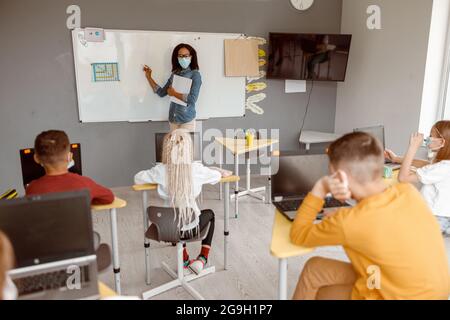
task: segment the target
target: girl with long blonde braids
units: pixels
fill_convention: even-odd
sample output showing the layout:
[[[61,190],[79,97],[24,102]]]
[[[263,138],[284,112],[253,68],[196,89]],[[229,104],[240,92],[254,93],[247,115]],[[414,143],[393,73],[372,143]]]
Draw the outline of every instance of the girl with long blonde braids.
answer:
[[[162,163],[157,165],[151,169],[142,171],[135,175],[135,184],[144,184],[151,183],[158,184],[158,193],[160,197],[166,201],[166,205],[178,209],[179,213],[178,227],[183,236],[195,236],[211,222],[207,236],[202,242],[202,246],[201,251],[197,259],[190,261],[189,256],[185,247],[183,252],[184,266],[197,274],[201,273],[207,262],[214,232],[215,216],[212,210],[200,210],[197,204],[196,199],[200,193],[203,184],[215,184],[219,182],[221,178],[221,173],[215,170],[210,169],[197,162],[193,162],[193,152],[194,148],[190,133],[183,129],[177,129],[166,135],[163,145]]]

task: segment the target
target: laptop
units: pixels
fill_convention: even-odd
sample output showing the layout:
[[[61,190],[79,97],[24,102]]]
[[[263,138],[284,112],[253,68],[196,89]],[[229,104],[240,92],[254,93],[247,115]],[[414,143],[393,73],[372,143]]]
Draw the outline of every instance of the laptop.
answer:
[[[364,132],[370,134],[379,140],[382,144],[383,150],[386,150],[385,135],[385,127],[381,125],[379,126],[375,126],[371,127],[361,128],[354,129],[354,132]],[[391,167],[393,171],[394,170],[398,170],[402,167],[400,166],[402,165],[393,163],[390,159],[385,159],[385,165]]]
[[[271,177],[272,187],[272,202],[278,210],[281,213],[292,222],[295,218],[298,210],[304,199],[312,189],[317,181],[321,178],[329,174],[328,166],[329,162],[327,155],[320,152],[311,151],[302,153],[281,153],[279,159],[278,172]],[[324,210],[330,210],[350,206],[348,203],[343,203],[331,197],[327,197],[325,200]],[[319,220],[323,217],[323,213],[318,216]]]
[[[190,133],[193,143],[194,150],[193,157],[193,161],[200,162],[202,162],[202,145],[201,136],[199,132],[192,132]],[[167,134],[168,133],[155,133],[155,152],[156,160],[155,158],[156,163],[161,163],[162,161],[163,146],[164,138]]]
[[[0,202],[0,228],[10,239],[14,250],[16,261],[15,269],[9,271],[9,275],[17,287],[20,299],[70,300],[75,299],[94,299],[99,298],[99,293],[97,275],[97,262],[94,249],[92,220],[90,208],[90,198],[87,190],[73,192],[48,194],[44,196],[35,196]]]
[[[45,175],[45,171],[43,167],[34,161],[34,154],[35,152],[33,148],[29,148],[25,149],[20,149],[20,156],[22,172],[23,184],[25,188],[33,181]],[[82,176],[81,150],[81,145],[78,143],[74,144],[71,144],[71,151],[73,155],[73,163],[69,164],[69,172],[76,173]]]

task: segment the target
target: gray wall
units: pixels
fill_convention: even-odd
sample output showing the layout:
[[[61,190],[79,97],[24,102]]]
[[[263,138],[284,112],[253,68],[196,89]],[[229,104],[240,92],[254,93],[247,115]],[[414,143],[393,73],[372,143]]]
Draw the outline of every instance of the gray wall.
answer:
[[[82,11],[82,27],[91,26],[120,29],[165,30],[178,30],[208,32],[242,32],[250,35],[267,37],[269,31],[286,32],[307,32],[340,33],[342,0],[316,0],[314,6],[307,12],[301,13],[292,8],[288,0],[150,0],[146,1],[136,0],[52,0],[0,0],[0,36],[2,40],[0,54],[0,191],[9,187],[21,188],[21,174],[18,150],[32,145],[36,134],[50,128],[66,130],[72,141],[82,143],[84,173],[110,187],[131,185],[134,172],[149,167],[154,158],[153,133],[167,129],[167,123],[149,123],[145,124],[115,123],[79,124],[70,33],[66,26],[66,7],[70,4],[78,4]],[[281,149],[298,149],[299,126],[305,109],[306,94],[284,94],[284,81],[268,81],[267,98],[261,105],[267,111],[262,117],[249,112],[244,119],[216,119],[207,121],[203,128],[281,128]],[[304,129],[334,131],[336,84],[317,83],[314,88],[309,116]]]
[[[400,153],[404,152],[409,142],[409,135],[413,132],[418,130],[426,63],[429,34],[433,1],[413,0],[343,0],[342,33],[353,33],[353,39],[346,82],[338,85],[338,91],[336,111],[336,131],[342,133],[350,131],[354,128],[380,124],[384,124],[386,128],[386,138],[387,146]],[[381,6],[382,14],[382,30],[369,31],[366,26],[366,8],[372,4],[377,4]]]

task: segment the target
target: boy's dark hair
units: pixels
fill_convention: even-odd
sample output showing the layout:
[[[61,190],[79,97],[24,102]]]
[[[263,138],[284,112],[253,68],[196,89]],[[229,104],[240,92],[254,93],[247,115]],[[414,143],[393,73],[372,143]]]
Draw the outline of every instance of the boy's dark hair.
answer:
[[[370,134],[362,132],[356,132],[345,135],[331,144],[328,150],[328,154],[331,166],[336,169],[344,169],[356,180],[361,183],[365,183],[377,180],[381,178],[383,174],[384,158],[384,151],[380,141]]]
[[[43,165],[44,164],[54,164],[63,161],[67,160],[67,153],[70,152],[70,143],[69,139],[67,135],[64,131],[54,130],[51,130],[40,133],[36,138],[35,141],[35,153]]]
[[[178,72],[182,70],[183,69],[179,63],[178,60],[178,53],[180,49],[185,48],[188,50],[191,56],[191,62],[190,66],[191,70],[199,70],[198,59],[196,50],[190,45],[189,44],[181,43],[175,47],[172,53],[172,59],[171,57],[172,65],[172,72]]]

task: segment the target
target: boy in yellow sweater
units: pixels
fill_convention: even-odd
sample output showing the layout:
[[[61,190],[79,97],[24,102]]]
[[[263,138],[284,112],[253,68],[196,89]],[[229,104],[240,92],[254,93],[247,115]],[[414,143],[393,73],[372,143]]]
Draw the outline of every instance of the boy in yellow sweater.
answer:
[[[387,187],[382,178],[384,159],[383,150],[380,143],[373,137],[365,133],[351,133],[334,142],[328,150],[331,176],[320,179],[302,204],[291,230],[291,241],[298,245],[309,247],[342,245],[352,263],[348,263],[322,258],[312,258],[305,265],[296,288],[294,299],[302,300],[325,299],[448,299],[450,293],[449,272],[445,248],[438,224],[418,191],[411,184],[398,184],[392,187]],[[340,209],[319,224],[314,224],[317,214],[322,210],[325,196],[330,193],[339,200],[347,200],[351,198],[358,202],[355,207]]]

